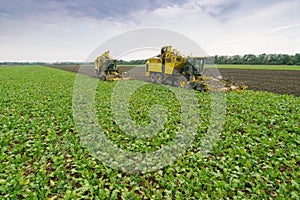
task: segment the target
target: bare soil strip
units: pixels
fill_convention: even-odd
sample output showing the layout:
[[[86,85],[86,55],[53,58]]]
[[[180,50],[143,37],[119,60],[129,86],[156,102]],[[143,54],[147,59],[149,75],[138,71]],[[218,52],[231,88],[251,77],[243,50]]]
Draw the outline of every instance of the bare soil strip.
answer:
[[[246,85],[248,85],[249,89],[257,91],[267,91],[280,94],[291,94],[296,96],[300,96],[300,70],[260,70],[250,69],[252,70],[244,69],[219,69],[220,73],[224,78],[228,78],[233,81],[239,83],[243,82]],[[76,66],[66,66],[52,65],[48,65],[48,67],[52,67],[73,72],[77,73],[77,72],[94,77],[96,76],[94,70],[93,66],[82,66],[84,67]],[[137,80],[147,80],[147,77],[145,77],[144,68],[142,67],[131,67],[127,66],[125,67],[121,67],[121,71],[127,72]]]

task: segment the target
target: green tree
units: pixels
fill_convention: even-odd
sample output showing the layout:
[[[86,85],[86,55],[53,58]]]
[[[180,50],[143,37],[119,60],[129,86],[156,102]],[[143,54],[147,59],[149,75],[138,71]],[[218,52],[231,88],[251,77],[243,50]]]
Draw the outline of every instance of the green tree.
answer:
[[[294,64],[296,65],[300,65],[300,55],[298,52],[296,55],[295,53],[294,60]]]

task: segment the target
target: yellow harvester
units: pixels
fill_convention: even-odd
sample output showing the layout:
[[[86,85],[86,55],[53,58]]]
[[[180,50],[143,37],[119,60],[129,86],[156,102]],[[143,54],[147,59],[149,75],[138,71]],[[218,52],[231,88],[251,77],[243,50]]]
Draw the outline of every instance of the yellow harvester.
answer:
[[[185,88],[189,88],[201,91],[222,91],[243,90],[247,88],[247,86],[240,84],[235,84],[228,80],[224,80],[220,78],[209,77],[203,75],[204,69],[204,64],[206,60],[206,57],[185,57],[175,50],[170,46],[166,46],[161,49],[161,53],[157,56],[148,59],[145,66],[146,76],[149,77],[151,82],[156,83],[160,83],[164,82],[175,86]]]
[[[119,67],[117,67],[117,61],[116,59],[112,59],[109,54],[109,51],[106,51],[106,52],[96,58],[95,63],[95,71],[98,78],[105,81],[116,81],[120,80],[129,79],[126,73],[122,73],[119,71]]]

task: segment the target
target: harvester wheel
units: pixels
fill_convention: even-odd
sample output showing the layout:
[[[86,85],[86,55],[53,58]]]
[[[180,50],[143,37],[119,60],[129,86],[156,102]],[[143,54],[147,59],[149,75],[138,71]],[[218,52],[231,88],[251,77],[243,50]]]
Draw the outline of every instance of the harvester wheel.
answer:
[[[150,81],[153,83],[155,83],[155,74],[154,73],[150,73]]]
[[[161,84],[162,80],[162,76],[161,73],[156,73],[155,78],[155,83]]]
[[[180,76],[177,80],[177,86],[181,88],[187,88],[189,85],[187,80],[184,76]]]
[[[203,83],[200,83],[197,88],[198,91],[205,91],[205,87]]]

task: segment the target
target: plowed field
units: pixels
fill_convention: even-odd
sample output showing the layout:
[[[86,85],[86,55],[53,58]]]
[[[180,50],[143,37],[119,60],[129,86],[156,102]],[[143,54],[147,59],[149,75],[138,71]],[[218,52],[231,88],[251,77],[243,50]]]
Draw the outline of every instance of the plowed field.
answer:
[[[248,85],[249,89],[257,91],[267,91],[276,93],[281,94],[292,94],[296,96],[300,96],[300,70],[260,70],[250,69],[252,70],[244,69],[218,69],[223,77],[224,78],[228,78],[236,82],[242,82],[246,85]],[[91,76],[95,76],[93,67],[89,67],[69,66],[50,66],[56,68],[74,72],[78,73],[79,67],[81,73]],[[136,79],[141,80],[148,80],[144,75],[144,67],[121,67],[121,71],[129,71],[132,76]]]

